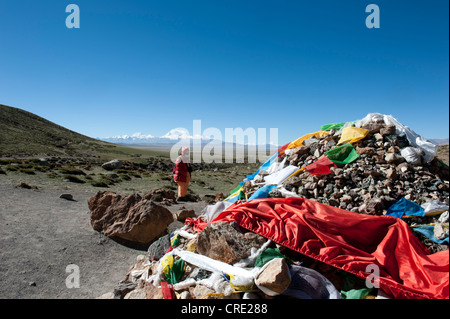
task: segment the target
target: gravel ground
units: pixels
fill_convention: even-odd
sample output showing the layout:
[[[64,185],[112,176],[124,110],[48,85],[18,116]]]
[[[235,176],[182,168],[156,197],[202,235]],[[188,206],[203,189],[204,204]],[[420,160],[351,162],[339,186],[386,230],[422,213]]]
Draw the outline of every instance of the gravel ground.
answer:
[[[36,189],[26,189],[15,187],[15,182],[2,178],[0,184],[0,298],[5,299],[92,299],[112,290],[124,277],[130,267],[136,263],[136,257],[146,251],[125,246],[93,230],[90,224],[90,216],[87,201],[98,190],[77,188],[68,190],[63,187],[49,187]],[[206,204],[206,202],[178,204],[166,207],[174,213],[183,206],[189,209],[194,209],[198,215]],[[66,268],[74,264],[79,271],[79,288],[68,287],[65,282],[74,283],[70,280],[75,274],[72,270]],[[74,201],[58,198],[63,193],[73,194]],[[171,230],[183,225],[179,222],[175,222],[170,226]]]

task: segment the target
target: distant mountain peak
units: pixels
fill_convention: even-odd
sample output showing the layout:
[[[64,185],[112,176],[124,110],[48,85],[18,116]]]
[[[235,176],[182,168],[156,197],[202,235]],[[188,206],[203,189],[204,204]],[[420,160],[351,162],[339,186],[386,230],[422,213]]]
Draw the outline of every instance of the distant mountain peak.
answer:
[[[162,138],[166,138],[171,140],[190,139],[193,137],[190,135],[188,130],[184,128],[176,128],[169,131],[169,132],[162,136],[160,137]]]

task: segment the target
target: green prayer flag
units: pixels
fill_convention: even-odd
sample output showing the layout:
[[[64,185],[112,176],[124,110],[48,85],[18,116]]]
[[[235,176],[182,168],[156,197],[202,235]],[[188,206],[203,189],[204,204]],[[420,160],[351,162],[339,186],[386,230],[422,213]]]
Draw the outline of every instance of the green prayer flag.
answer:
[[[258,256],[255,262],[255,267],[263,267],[265,264],[273,259],[278,258],[284,258],[288,263],[292,263],[292,261],[286,256],[281,253],[278,248],[267,248],[261,252]]]
[[[343,122],[345,123],[336,123],[324,125],[321,126],[321,131],[328,131],[332,129],[339,130],[347,123]]]
[[[327,156],[332,162],[340,164],[348,164],[352,162],[358,158],[359,156],[354,147],[349,143],[342,145],[335,148],[327,152]]]

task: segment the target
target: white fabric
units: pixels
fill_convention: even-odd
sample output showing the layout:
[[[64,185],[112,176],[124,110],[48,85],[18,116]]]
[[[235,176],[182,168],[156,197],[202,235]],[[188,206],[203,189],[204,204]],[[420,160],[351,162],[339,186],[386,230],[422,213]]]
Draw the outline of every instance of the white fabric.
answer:
[[[427,163],[433,160],[436,154],[437,149],[437,145],[419,135],[407,126],[405,126],[398,121],[391,115],[385,115],[378,113],[369,113],[364,119],[359,120],[354,123],[356,127],[360,127],[371,122],[382,121],[387,125],[394,125],[396,128],[396,135],[405,135],[409,142],[411,146],[417,147],[423,150],[425,154],[424,159]]]
[[[299,169],[297,166],[290,165],[270,175],[264,177],[266,184],[271,185],[278,185],[295,172]]]

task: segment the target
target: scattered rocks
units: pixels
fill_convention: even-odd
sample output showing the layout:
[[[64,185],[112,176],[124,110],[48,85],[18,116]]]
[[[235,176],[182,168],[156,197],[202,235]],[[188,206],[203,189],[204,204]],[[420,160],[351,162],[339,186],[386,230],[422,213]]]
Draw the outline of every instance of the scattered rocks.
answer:
[[[157,189],[151,190],[144,195],[144,199],[150,200],[161,203],[161,205],[165,205],[169,206],[174,203],[176,202],[176,195],[174,191],[166,189],[161,188]]]
[[[439,164],[436,159],[429,163],[423,164],[420,156],[420,166],[415,162],[408,162],[402,155],[405,145],[404,137],[395,135],[395,127],[388,127],[383,123],[371,123],[363,128],[369,129],[369,134],[363,139],[353,145],[359,156],[356,160],[349,164],[331,168],[331,174],[314,176],[304,171],[284,182],[284,188],[308,199],[313,199],[322,203],[360,213],[381,215],[385,214],[390,205],[403,197],[416,202],[420,204],[435,199],[448,203],[449,190],[448,177],[449,173],[448,167]],[[318,141],[302,147],[293,149],[287,157],[290,165],[304,167],[319,159],[313,155],[294,156],[297,151],[315,148],[320,150],[320,156],[326,153],[326,143],[330,142],[330,136],[317,138]],[[333,141],[338,135],[331,137]]]

